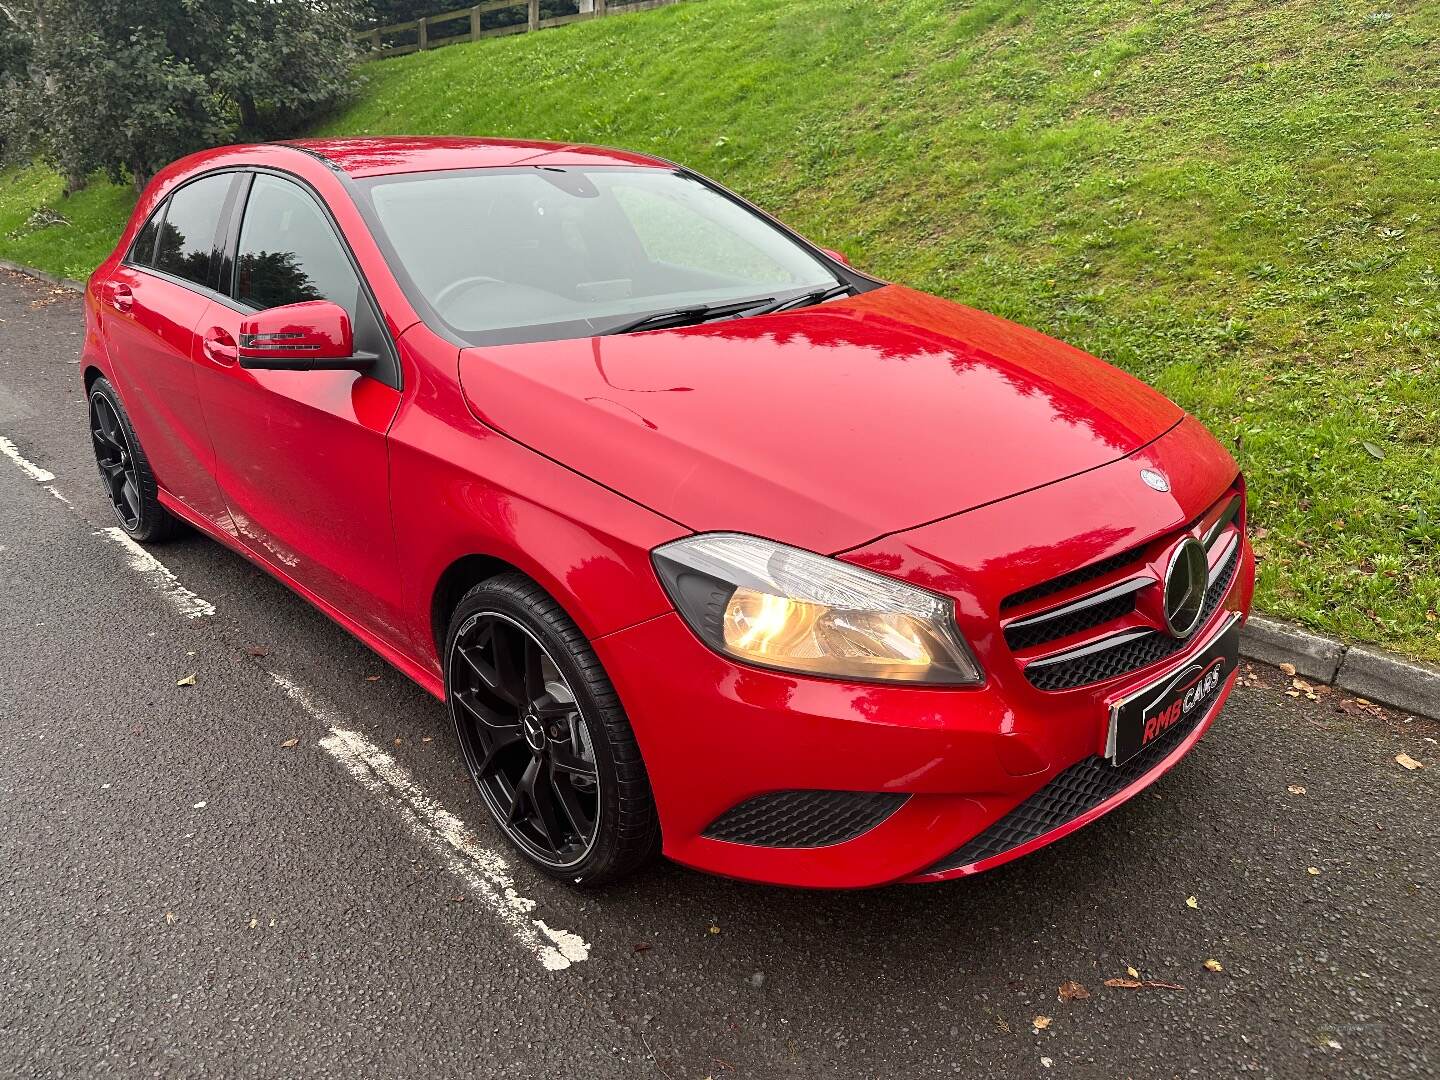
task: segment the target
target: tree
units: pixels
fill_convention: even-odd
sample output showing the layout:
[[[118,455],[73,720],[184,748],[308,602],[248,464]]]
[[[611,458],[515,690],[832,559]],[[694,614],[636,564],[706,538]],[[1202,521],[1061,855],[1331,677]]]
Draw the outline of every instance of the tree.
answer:
[[[193,150],[239,138],[262,140],[292,134],[306,119],[340,101],[353,87],[351,28],[361,15],[357,0],[0,0],[0,92],[0,147],[11,157],[33,154],[44,157],[72,179],[102,169],[115,178],[128,173],[139,188],[163,164]]]

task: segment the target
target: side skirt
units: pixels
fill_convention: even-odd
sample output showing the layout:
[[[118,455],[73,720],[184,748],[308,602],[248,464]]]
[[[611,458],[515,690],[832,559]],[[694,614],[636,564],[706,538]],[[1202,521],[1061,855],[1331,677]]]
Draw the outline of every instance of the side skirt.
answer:
[[[159,500],[166,509],[204,534],[243,556],[286,586],[437,699],[445,701],[443,681],[420,662],[391,645],[320,597],[248,547],[240,539],[225,532],[162,489],[158,493]]]

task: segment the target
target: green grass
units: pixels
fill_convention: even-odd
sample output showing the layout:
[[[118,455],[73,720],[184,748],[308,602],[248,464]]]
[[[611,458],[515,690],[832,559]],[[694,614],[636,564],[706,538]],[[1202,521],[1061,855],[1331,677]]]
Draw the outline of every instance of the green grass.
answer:
[[[356,104],[323,125],[323,134],[462,133],[582,140],[660,153],[717,177],[874,273],[1003,314],[1080,345],[1150,381],[1204,420],[1238,456],[1250,480],[1263,609],[1341,635],[1440,660],[1440,158],[1440,6],[1430,3],[1084,0],[703,0],[660,10],[376,63]],[[103,254],[119,224],[129,195],[104,185],[59,203],[54,179],[33,170],[0,177],[0,255],[79,276]],[[9,234],[39,200],[58,207],[75,223],[11,238]]]

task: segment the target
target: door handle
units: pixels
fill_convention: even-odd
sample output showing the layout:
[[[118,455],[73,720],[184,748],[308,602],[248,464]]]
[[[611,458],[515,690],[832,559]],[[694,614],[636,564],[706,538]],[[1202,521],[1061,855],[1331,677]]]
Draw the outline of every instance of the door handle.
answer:
[[[111,285],[109,290],[112,306],[118,311],[125,312],[131,309],[133,302],[133,293],[131,287],[125,283],[116,282]]]
[[[225,329],[213,326],[202,335],[202,351],[208,360],[222,366],[234,366],[238,359],[238,350],[234,339]]]

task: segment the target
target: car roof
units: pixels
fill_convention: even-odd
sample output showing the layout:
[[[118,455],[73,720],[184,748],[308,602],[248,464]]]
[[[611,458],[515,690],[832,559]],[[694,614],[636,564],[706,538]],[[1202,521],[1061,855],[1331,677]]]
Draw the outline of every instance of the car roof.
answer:
[[[348,175],[359,177],[415,172],[544,164],[554,166],[613,165],[671,168],[675,167],[662,159],[615,149],[568,143],[487,138],[398,136],[287,140],[284,144],[321,158]]]

